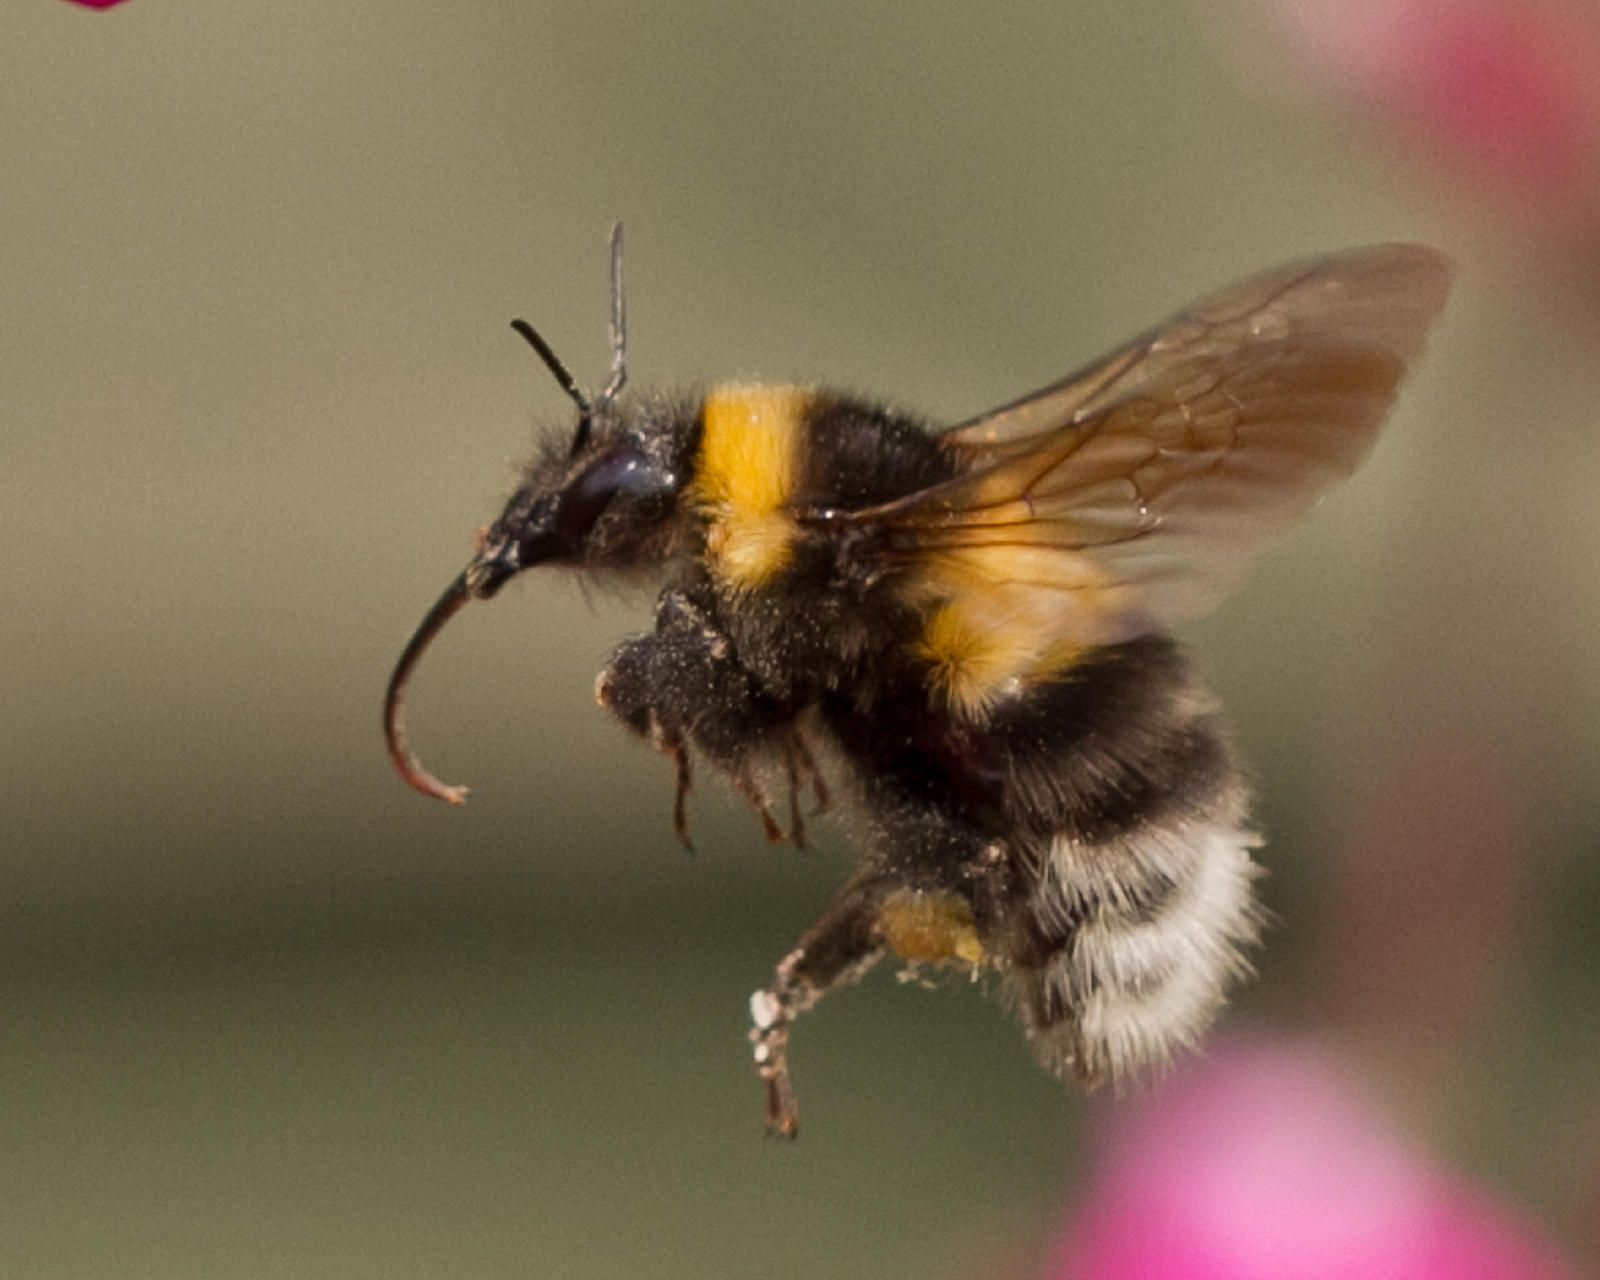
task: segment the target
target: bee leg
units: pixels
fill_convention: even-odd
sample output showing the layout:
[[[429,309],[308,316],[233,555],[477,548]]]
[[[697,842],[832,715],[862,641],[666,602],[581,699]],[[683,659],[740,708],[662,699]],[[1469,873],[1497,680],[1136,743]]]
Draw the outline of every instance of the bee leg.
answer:
[[[782,843],[786,837],[786,833],[772,813],[767,798],[754,777],[746,768],[741,767],[734,770],[730,775],[736,790],[756,811],[763,827],[763,833],[767,841],[773,844]]]
[[[692,787],[692,779],[688,750],[680,744],[676,753],[677,775],[673,811],[673,824],[675,833],[686,849],[693,850],[693,845],[688,833],[687,806],[687,799]]]
[[[797,849],[807,849],[805,824],[800,800],[805,764],[810,758],[796,732],[785,735],[783,743],[783,753],[789,792],[790,839]]]
[[[687,800],[693,788],[691,765],[688,747],[682,736],[665,728],[652,713],[651,720],[651,739],[653,744],[674,763],[676,775],[673,809],[673,831],[687,851],[694,852],[694,846],[688,835]]]
[[[877,917],[888,885],[882,877],[869,873],[856,877],[839,892],[815,924],[802,935],[796,948],[778,963],[772,985],[752,995],[750,1005],[753,1026],[749,1034],[757,1072],[765,1087],[765,1112],[767,1131],[774,1136],[793,1138],[798,1135],[798,1110],[788,1070],[787,1050],[791,1025],[798,1015],[815,1005],[830,989],[862,977],[882,954],[883,940]]]
[[[686,726],[698,750],[727,773],[737,791],[755,810],[768,843],[781,843],[789,836],[775,818],[756,772],[757,760],[774,737],[787,737],[785,713],[762,692],[754,676],[740,663],[732,643],[716,621],[713,604],[696,599],[688,590],[668,589],[657,603],[655,639],[657,643],[653,676],[657,694]]]
[[[791,737],[792,750],[796,753],[801,773],[809,779],[812,785],[815,804],[814,812],[818,814],[826,813],[831,806],[832,800],[825,780],[801,733],[797,731]]]
[[[615,650],[596,683],[597,702],[674,761],[679,783],[674,805],[674,827],[682,839],[686,831],[685,802],[690,785],[687,749],[691,744],[731,779],[737,791],[755,808],[767,840],[780,843],[787,835],[774,817],[756,771],[789,732],[790,715],[762,691],[755,677],[740,664],[731,643],[717,624],[711,606],[698,602],[685,590],[670,589],[658,601],[655,631],[626,641]]]
[[[652,703],[650,687],[657,643],[655,637],[647,635],[626,641],[616,649],[596,680],[595,697],[597,705],[611,712],[630,730],[672,761],[676,774],[672,818],[674,833],[687,850],[694,850],[688,833],[687,800],[693,788],[688,746],[684,733],[660,713]]]

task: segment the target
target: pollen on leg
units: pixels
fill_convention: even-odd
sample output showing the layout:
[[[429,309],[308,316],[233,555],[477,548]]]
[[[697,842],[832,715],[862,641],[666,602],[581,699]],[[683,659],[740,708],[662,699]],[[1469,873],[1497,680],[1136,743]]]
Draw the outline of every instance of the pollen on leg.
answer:
[[[888,896],[879,909],[877,921],[886,945],[904,959],[918,963],[958,962],[976,966],[984,961],[985,951],[976,929],[970,903],[958,893],[902,889]]]
[[[781,1004],[774,994],[767,990],[759,990],[750,997],[750,1010],[752,1022],[757,1030],[766,1030],[776,1023],[781,1015]]]

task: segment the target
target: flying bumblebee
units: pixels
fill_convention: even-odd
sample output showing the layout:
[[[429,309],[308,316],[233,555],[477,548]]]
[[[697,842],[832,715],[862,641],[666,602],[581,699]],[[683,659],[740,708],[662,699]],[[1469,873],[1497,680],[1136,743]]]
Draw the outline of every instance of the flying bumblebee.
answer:
[[[1071,376],[965,423],[935,432],[913,415],[844,393],[802,385],[715,384],[702,397],[622,396],[626,379],[620,232],[612,233],[612,370],[605,388],[588,396],[532,326],[514,322],[577,408],[577,426],[547,441],[473,555],[407,643],[388,685],[383,721],[391,758],[411,787],[459,805],[467,793],[427,774],[405,743],[401,697],[415,661],[454,613],[538,564],[599,576],[653,570],[665,581],[650,631],[622,643],[597,678],[597,703],[676,765],[675,827],[683,838],[692,754],[732,781],[773,840],[803,841],[802,794],[828,805],[824,767],[864,834],[863,862],[751,1000],[753,1046],[771,1132],[798,1131],[786,1054],[793,1019],[884,955],[1000,973],[1043,1066],[1091,1085],[1155,1065],[1196,1040],[1218,1010],[1260,927],[1246,789],[1215,704],[1166,632],[1218,604],[1258,550],[1364,458],[1449,291],[1449,260],[1421,245],[1374,246],[1281,268],[1209,297]]]

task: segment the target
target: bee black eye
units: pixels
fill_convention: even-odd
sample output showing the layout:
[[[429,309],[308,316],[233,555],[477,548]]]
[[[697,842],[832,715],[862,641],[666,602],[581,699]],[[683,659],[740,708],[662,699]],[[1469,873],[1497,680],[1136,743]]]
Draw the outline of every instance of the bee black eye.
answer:
[[[593,464],[562,493],[555,516],[554,529],[557,537],[566,545],[575,547],[584,540],[613,501],[620,495],[640,497],[661,491],[667,486],[659,468],[641,453],[631,449],[624,449],[604,456]]]

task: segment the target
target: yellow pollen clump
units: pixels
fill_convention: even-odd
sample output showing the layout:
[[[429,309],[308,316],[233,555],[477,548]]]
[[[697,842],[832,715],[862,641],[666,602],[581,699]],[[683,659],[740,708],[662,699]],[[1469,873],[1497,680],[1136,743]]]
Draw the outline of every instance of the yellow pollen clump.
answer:
[[[902,958],[918,963],[936,963],[956,961],[975,966],[983,962],[985,953],[975,927],[970,904],[957,893],[901,890],[889,896],[879,910],[878,921],[886,945]]]

